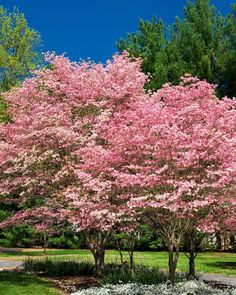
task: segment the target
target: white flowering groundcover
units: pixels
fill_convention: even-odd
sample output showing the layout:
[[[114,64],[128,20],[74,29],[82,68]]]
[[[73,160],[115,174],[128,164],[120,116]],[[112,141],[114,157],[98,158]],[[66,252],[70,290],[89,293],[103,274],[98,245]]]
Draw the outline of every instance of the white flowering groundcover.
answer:
[[[207,285],[202,282],[196,281],[188,281],[186,282],[178,283],[173,287],[166,284],[152,285],[130,284],[107,285],[100,287],[95,287],[78,291],[70,295],[236,295],[236,289],[229,289],[224,291],[216,289],[214,289]]]

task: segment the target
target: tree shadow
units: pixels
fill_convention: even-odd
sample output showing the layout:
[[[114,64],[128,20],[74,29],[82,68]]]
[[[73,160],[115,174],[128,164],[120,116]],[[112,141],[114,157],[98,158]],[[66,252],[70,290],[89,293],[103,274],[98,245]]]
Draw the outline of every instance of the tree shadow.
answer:
[[[10,285],[21,286],[25,286],[33,284],[38,284],[47,287],[51,285],[47,282],[39,278],[21,273],[10,271],[3,271],[1,272],[0,273],[0,281],[2,286],[3,284],[7,286]]]
[[[210,263],[206,263],[204,264],[210,267],[214,267],[218,268],[227,269],[236,270],[236,262],[214,262]]]
[[[42,256],[44,255],[43,252],[25,252],[21,251],[23,252],[19,251],[13,252],[7,251],[3,251],[1,252],[7,256],[5,257],[12,256]],[[1,258],[4,259],[4,255],[2,255]]]
[[[70,249],[66,250],[68,249],[53,250],[47,249],[47,255],[44,254],[43,249],[40,249],[40,251],[27,251],[19,249],[13,251],[9,250],[0,250],[0,259],[4,259],[4,257],[13,256],[45,256],[45,258],[48,254],[50,256],[69,255],[91,255],[90,251],[86,252],[84,250]]]

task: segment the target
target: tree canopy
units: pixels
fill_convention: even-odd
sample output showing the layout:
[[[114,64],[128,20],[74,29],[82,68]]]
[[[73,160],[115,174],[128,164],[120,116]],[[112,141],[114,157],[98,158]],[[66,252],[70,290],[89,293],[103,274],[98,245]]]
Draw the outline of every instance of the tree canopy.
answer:
[[[30,75],[30,71],[37,68],[42,62],[40,50],[41,44],[41,39],[39,33],[35,30],[30,28],[23,14],[17,9],[15,7],[11,13],[2,6],[0,6],[0,92],[9,91],[14,86],[18,85],[25,78]],[[0,99],[0,120],[6,120],[6,105],[2,99]]]

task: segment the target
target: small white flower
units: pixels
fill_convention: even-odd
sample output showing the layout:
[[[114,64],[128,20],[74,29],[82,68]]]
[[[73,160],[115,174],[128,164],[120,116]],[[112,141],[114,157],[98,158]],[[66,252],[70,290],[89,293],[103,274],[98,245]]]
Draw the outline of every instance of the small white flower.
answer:
[[[91,288],[85,290],[81,290],[70,295],[141,295],[139,294],[146,295],[236,295],[236,289],[234,289],[223,291],[212,288],[202,282],[198,281],[188,281],[186,282],[178,283],[173,287],[166,284],[152,285],[146,285],[136,284],[128,283],[130,284],[106,285],[101,287]]]

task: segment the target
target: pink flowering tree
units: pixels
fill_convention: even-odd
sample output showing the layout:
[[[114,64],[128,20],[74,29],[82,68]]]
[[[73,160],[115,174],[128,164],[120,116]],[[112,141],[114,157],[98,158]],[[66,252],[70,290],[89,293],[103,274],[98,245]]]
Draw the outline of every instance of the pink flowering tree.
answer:
[[[113,184],[109,169],[113,154],[103,139],[97,132],[98,126],[103,125],[117,112],[127,108],[131,102],[144,95],[143,87],[146,81],[146,77],[140,70],[140,60],[131,60],[126,53],[122,55],[115,55],[112,61],[108,61],[106,65],[96,64],[89,62],[73,63],[63,56],[47,56],[48,61],[52,64],[50,68],[36,71],[34,78],[26,80],[20,88],[16,88],[3,96],[8,105],[8,110],[11,117],[11,123],[0,125],[0,194],[5,201],[17,203],[19,207],[37,208],[46,207],[50,210],[57,208],[61,212],[65,219],[70,221],[76,230],[84,232],[88,245],[94,256],[97,275],[101,275],[104,268],[105,241],[115,225],[128,216],[127,197],[117,190]]]
[[[229,251],[231,242],[230,240],[233,235],[235,235],[236,231],[236,213],[235,215],[236,209],[236,202],[231,202],[233,203],[222,208],[216,208],[216,209],[213,221],[215,225],[215,227],[214,231],[216,235],[218,246],[218,248],[219,246],[221,251]]]
[[[138,208],[142,211],[146,222],[152,225],[165,240],[169,251],[169,280],[174,284],[179,251],[184,235],[191,226],[199,226],[194,224],[195,217],[198,216],[200,220],[205,220],[208,230],[212,225],[208,220],[209,214],[214,214],[215,208],[225,208],[235,200],[235,167],[236,121],[235,100],[224,99],[218,100],[214,93],[214,87],[206,82],[187,76],[179,86],[164,85],[161,89],[148,98],[143,97],[143,100],[138,100],[127,110],[115,114],[112,120],[101,128],[105,138],[113,147],[117,162],[113,161],[112,166],[112,175],[120,189],[129,196],[129,205],[131,209]]]
[[[205,237],[210,234],[215,234],[216,236],[219,232],[230,244],[230,236],[234,234],[236,229],[235,216],[236,209],[234,204],[235,200],[233,195],[229,198],[225,198],[221,204],[216,203],[212,206],[207,206],[192,213],[189,219],[190,221],[189,227],[185,235],[185,245],[187,252],[185,253],[189,260],[189,268],[188,277],[193,278],[196,276],[195,271],[195,258],[197,257],[198,251],[201,246],[201,244]]]
[[[14,226],[18,224],[28,224],[34,227],[36,231],[42,236],[42,242],[44,254],[46,255],[46,251],[48,247],[48,241],[50,237],[58,233],[63,226],[65,226],[65,219],[63,218],[62,209],[59,213],[58,209],[57,211],[50,210],[46,207],[39,207],[39,208],[28,210],[22,210],[13,215],[13,216],[5,221],[1,222],[1,227],[7,227]]]

